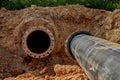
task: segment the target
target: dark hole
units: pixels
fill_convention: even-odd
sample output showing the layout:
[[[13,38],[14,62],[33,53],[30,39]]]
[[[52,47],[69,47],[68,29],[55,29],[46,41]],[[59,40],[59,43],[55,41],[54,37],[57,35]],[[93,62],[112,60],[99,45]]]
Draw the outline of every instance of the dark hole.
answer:
[[[22,59],[24,59],[24,62],[29,63],[32,61],[32,57],[28,56],[26,56]]]
[[[38,30],[33,32],[28,36],[27,41],[27,45],[30,50],[31,51],[38,54],[45,52],[49,47],[50,45],[50,39],[48,35],[44,32],[40,30]]]

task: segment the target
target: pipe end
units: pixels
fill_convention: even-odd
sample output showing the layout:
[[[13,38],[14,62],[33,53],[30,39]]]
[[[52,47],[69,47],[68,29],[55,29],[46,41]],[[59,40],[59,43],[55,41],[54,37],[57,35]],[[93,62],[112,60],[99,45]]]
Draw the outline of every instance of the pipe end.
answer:
[[[73,32],[70,36],[69,35],[66,41],[66,46],[65,44],[67,54],[68,56],[73,58],[74,59],[75,59],[70,48],[70,44],[71,44],[73,38],[76,36],[81,34],[92,35],[90,32],[86,31],[75,31],[77,32]]]
[[[53,51],[55,44],[55,39],[53,33],[48,29],[42,26],[34,26],[29,28],[25,31],[25,32],[22,39],[22,46],[25,53],[30,56],[34,58],[43,58],[49,56],[52,51]]]

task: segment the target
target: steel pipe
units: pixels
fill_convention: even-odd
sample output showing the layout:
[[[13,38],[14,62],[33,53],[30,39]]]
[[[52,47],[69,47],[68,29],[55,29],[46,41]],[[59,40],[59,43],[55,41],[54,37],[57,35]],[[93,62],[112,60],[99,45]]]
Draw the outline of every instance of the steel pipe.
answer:
[[[69,36],[69,37],[66,42],[66,46],[69,53],[69,55],[71,55],[76,60],[85,72],[90,80],[119,80],[120,78],[120,45],[115,43],[110,42],[103,39],[98,38],[90,35],[87,35],[83,33],[79,32],[76,32]]]
[[[29,28],[25,31],[22,42],[24,52],[28,55],[35,58],[42,58],[47,56],[53,51],[55,43],[55,39],[51,31],[48,29],[44,27],[40,26],[36,27],[38,26],[34,26]]]

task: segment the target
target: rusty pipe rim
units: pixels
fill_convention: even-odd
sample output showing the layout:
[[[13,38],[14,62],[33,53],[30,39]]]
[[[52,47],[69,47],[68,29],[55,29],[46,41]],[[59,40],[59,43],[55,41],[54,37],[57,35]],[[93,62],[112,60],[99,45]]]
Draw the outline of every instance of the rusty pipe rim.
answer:
[[[52,51],[53,51],[55,44],[55,39],[53,34],[48,28],[41,26],[33,26],[29,28],[25,31],[25,32],[22,39],[22,47],[25,53],[30,56],[34,58],[43,58],[49,56]],[[49,39],[48,41],[47,39],[47,44],[49,40],[49,45],[48,43],[46,50],[45,48],[45,50],[40,52],[38,51],[39,52],[32,51],[29,47],[28,42],[29,36],[33,34],[33,36],[36,31],[37,33],[37,30],[39,34],[41,31],[42,34],[44,34],[42,35],[40,34],[41,36],[38,36],[38,37],[41,42],[40,37],[42,37],[43,41],[42,39],[43,43],[45,40],[44,41],[44,36],[42,36],[45,35],[45,36],[49,37],[46,39],[50,38]],[[34,46],[34,43],[32,42],[30,43],[31,45],[33,43]],[[44,46],[42,42],[41,41],[42,46]]]

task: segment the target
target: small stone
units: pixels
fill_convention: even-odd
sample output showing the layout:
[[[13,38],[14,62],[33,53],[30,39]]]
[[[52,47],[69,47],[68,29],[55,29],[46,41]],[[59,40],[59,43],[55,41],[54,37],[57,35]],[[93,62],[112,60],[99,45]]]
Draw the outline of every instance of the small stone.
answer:
[[[40,72],[40,74],[43,74],[47,72],[48,68],[49,67],[47,67],[43,68]]]

